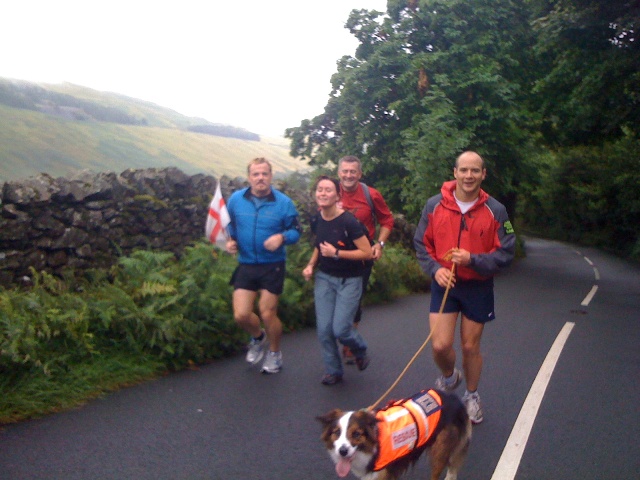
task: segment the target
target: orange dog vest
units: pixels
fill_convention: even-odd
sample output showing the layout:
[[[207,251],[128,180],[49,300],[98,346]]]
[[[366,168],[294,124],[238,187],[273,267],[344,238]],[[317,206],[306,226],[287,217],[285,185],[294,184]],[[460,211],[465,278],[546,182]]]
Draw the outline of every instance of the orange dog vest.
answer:
[[[435,430],[440,418],[442,401],[439,395],[433,390],[422,391],[410,398],[391,403],[384,409],[375,413],[378,421],[378,434],[379,452],[373,470],[378,471],[384,468],[390,463],[406,455],[416,448],[424,445],[432,435]]]

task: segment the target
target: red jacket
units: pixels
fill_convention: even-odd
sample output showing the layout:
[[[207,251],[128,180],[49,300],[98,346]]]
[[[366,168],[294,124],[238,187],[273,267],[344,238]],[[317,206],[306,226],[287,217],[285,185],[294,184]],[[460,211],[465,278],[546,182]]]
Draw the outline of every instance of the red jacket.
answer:
[[[373,220],[371,209],[363,191],[362,185],[358,183],[358,188],[353,192],[345,191],[341,186],[341,202],[342,208],[349,211],[355,215],[358,220],[366,226],[369,232],[369,238],[375,241],[375,232],[376,226]],[[374,213],[378,224],[392,230],[394,225],[394,218],[380,192],[372,187],[368,186],[375,212]]]
[[[512,262],[515,252],[515,234],[504,206],[481,189],[477,201],[470,210],[463,215],[455,200],[454,193],[456,186],[456,179],[444,183],[440,193],[427,201],[414,237],[414,242],[419,262],[424,272],[433,277],[438,269],[442,267],[450,269],[453,263],[443,258],[451,248],[461,248],[471,252],[471,265],[457,268],[456,273],[458,280],[487,279]]]

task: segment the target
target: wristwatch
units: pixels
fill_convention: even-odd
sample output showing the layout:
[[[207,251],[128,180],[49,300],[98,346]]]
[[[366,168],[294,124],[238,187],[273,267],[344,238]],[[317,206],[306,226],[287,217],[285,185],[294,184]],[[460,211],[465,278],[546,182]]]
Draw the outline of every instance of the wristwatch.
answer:
[[[333,257],[334,260],[338,260],[340,259],[338,251],[340,250],[336,249],[336,251]]]
[[[385,247],[385,242],[383,241],[378,241],[379,244],[382,249]]]

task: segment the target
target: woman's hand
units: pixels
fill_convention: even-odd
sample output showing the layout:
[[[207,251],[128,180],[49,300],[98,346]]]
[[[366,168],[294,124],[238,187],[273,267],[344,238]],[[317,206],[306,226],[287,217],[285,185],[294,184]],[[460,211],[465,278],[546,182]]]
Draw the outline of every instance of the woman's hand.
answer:
[[[313,272],[313,265],[309,264],[303,269],[302,274],[305,280],[308,281],[312,278]]]
[[[320,254],[324,257],[333,257],[337,255],[338,249],[330,243],[325,241],[320,244],[319,247]]]

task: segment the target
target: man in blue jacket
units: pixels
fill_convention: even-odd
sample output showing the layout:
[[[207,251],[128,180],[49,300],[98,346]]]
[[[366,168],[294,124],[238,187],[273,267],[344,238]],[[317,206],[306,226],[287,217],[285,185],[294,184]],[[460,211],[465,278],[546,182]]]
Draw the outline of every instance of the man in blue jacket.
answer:
[[[289,197],[271,186],[273,173],[271,164],[264,158],[255,158],[248,164],[248,181],[250,186],[232,193],[227,205],[231,222],[228,226],[229,238],[226,244],[226,251],[231,254],[237,254],[239,263],[229,283],[234,286],[233,307],[235,321],[252,336],[246,357],[247,362],[256,365],[265,357],[261,370],[264,373],[278,373],[282,367],[282,355],[280,348],[282,325],[277,315],[278,299],[283,290],[285,275],[286,245],[295,244],[300,238],[297,209]],[[259,292],[258,313],[254,313],[254,305]]]

